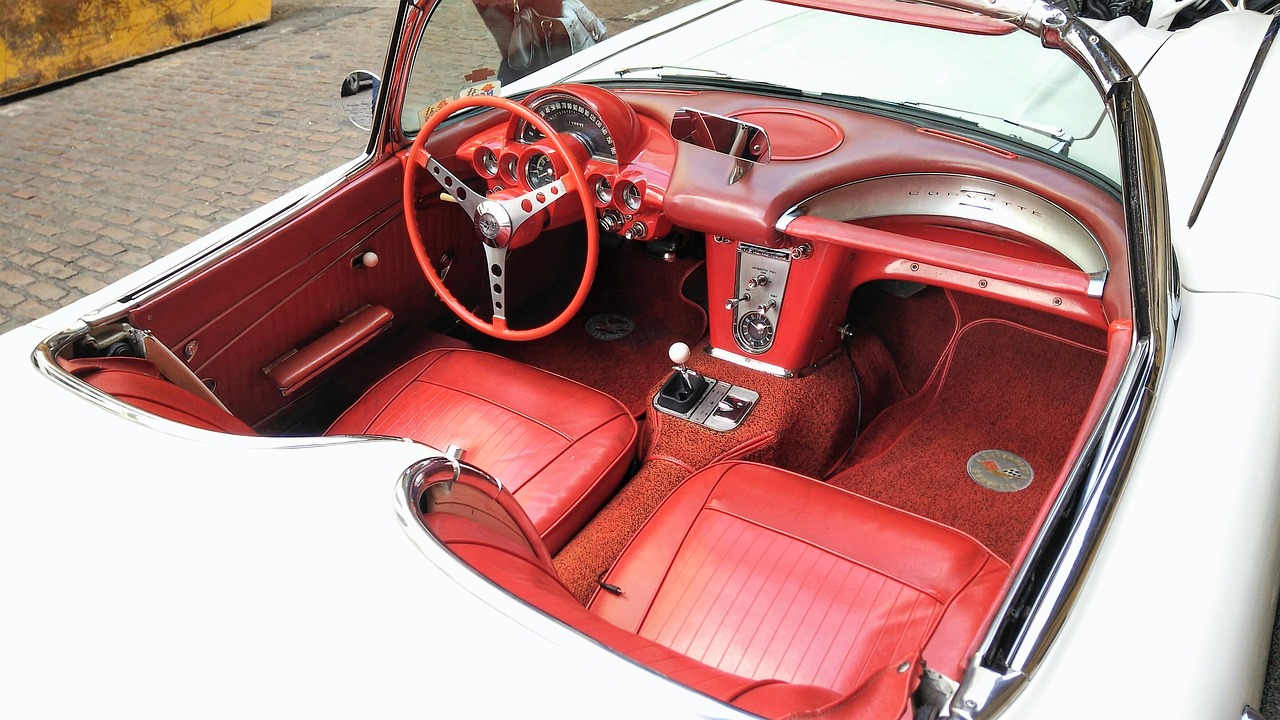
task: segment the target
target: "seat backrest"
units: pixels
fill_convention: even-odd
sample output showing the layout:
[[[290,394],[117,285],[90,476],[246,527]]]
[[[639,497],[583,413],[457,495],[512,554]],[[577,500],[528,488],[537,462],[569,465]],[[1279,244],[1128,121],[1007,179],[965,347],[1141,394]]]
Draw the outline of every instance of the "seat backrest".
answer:
[[[902,717],[909,710],[908,697],[917,685],[920,669],[917,653],[909,653],[870,675],[868,681],[852,692],[840,693],[824,687],[742,677],[710,666],[628,630],[617,627],[581,605],[559,579],[549,561],[490,527],[455,512],[425,514],[423,524],[451,551],[482,574],[536,608],[556,618],[616,652],[697,691],[763,717],[780,718],[800,715],[837,720],[890,720]]]
[[[745,462],[724,462],[699,470],[678,487],[633,538],[604,580],[625,591],[624,595],[597,591],[589,604],[591,611],[618,626],[711,665],[741,675],[826,687],[841,693],[853,692],[903,652],[921,654],[930,667],[950,677],[960,677],[974,643],[998,602],[1010,567],[971,537],[951,528],[801,475],[770,466]]]

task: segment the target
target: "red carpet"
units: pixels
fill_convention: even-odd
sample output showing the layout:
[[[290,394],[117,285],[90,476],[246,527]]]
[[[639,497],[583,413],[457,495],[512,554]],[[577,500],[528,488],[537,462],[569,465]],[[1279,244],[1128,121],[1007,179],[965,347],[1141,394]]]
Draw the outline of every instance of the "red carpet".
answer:
[[[684,298],[680,291],[687,274],[702,272],[700,260],[687,259],[668,262],[644,255],[638,246],[626,245],[612,250],[603,249],[593,288],[581,311],[561,331],[541,340],[481,347],[486,350],[568,377],[612,395],[638,415],[648,407],[651,390],[671,369],[668,346],[679,340],[695,348],[707,330],[705,310]],[[595,340],[584,329],[588,318],[601,313],[621,314],[635,323],[635,329],[625,337],[610,341]]]
[[[860,440],[848,466],[830,479],[833,484],[968,532],[1006,560],[1014,556],[1059,473],[1099,379],[1105,358],[1101,351],[999,320],[985,320],[967,324],[929,383],[919,394],[881,413]],[[1028,489],[1003,494],[978,485],[967,475],[966,462],[976,452],[989,449],[1011,451],[1028,460],[1036,476]]]

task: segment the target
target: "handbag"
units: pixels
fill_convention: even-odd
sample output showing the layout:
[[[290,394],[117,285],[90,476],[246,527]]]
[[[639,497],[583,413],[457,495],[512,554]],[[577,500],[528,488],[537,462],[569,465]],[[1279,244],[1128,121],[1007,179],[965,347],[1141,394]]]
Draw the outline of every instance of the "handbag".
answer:
[[[506,58],[508,66],[524,74],[535,71],[605,39],[607,32],[605,24],[580,0],[562,0],[560,17],[543,15],[530,6],[521,7],[518,0],[515,5],[514,21]]]

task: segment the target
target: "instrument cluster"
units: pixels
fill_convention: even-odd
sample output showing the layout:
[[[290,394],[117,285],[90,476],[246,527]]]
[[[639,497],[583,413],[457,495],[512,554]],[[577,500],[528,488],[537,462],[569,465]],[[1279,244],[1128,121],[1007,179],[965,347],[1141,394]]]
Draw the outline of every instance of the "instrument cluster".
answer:
[[[639,118],[631,107],[608,90],[586,85],[564,85],[540,90],[522,101],[553,129],[581,167],[601,231],[636,240],[650,240],[664,236],[670,227],[662,213],[662,202],[670,174],[670,163],[661,160],[669,154],[666,147],[647,148],[654,138],[671,137],[653,121]],[[481,133],[459,147],[459,159],[469,159],[478,174],[488,183],[488,194],[507,191],[526,192],[542,187],[568,175],[568,166],[540,130],[522,119],[513,116],[506,124]],[[568,219],[554,216],[576,207],[577,203],[556,203],[552,208],[554,224]]]

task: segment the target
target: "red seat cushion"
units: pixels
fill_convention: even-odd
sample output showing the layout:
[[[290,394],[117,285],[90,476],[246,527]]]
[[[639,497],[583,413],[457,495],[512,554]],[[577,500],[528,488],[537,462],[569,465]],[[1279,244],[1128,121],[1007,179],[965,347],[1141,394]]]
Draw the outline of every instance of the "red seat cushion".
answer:
[[[472,350],[447,348],[430,351],[409,362],[375,385],[331,426],[327,434],[373,434],[410,438],[441,450],[453,444],[464,449],[464,459],[500,479],[525,509],[550,551],[556,553],[617,488],[636,453],[637,427],[634,419],[619,401],[584,385],[502,357]]]
[[[1008,575],[1009,566],[972,538],[953,529],[793,473],[750,463],[723,463],[699,471],[678,488],[634,538],[606,579],[626,592],[622,596],[598,591],[589,608],[607,621],[716,668],[742,676],[820,686],[845,694],[859,688],[876,672],[906,652],[921,652],[929,667],[958,678],[973,640],[988,618]]]

